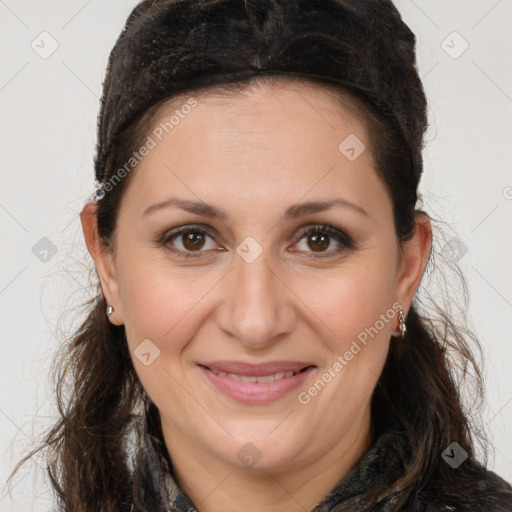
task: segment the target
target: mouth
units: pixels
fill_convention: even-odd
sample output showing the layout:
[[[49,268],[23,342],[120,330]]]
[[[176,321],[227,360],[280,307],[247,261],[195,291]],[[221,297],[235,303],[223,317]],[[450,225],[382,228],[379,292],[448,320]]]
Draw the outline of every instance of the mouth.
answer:
[[[302,372],[307,370],[308,366],[298,371],[292,370],[284,372],[277,372],[272,374],[256,376],[257,375],[245,375],[218,370],[211,368],[205,367],[217,375],[221,377],[226,376],[230,378],[238,381],[254,383],[265,383],[277,381],[286,378],[292,377]]]
[[[263,404],[275,401],[284,397],[300,386],[317,367],[309,363],[299,362],[275,362],[258,365],[251,365],[241,362],[223,361],[200,364],[197,365],[210,384],[218,391],[239,402],[246,404]]]

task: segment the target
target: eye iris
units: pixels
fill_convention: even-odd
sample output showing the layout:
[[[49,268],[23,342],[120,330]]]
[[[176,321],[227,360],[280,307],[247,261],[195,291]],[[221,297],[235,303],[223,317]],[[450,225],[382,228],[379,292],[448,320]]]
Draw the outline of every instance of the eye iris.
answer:
[[[316,233],[309,235],[308,239],[308,243],[310,247],[313,251],[320,252],[326,249],[329,245],[329,237],[321,234]],[[313,243],[313,245],[310,244],[311,240]]]
[[[204,246],[205,239],[202,233],[194,232],[188,232],[182,236],[183,244],[186,249],[194,251],[200,249]]]

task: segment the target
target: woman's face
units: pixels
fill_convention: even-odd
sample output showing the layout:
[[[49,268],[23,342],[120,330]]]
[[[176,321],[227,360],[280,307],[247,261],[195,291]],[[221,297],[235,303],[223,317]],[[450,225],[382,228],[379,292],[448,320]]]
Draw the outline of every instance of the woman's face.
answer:
[[[235,96],[198,96],[183,109],[186,100],[165,108],[145,143],[149,149],[136,168],[121,203],[115,235],[115,251],[100,270],[104,292],[115,309],[110,321],[125,325],[130,352],[141,383],[160,412],[165,439],[172,452],[186,446],[201,460],[216,460],[236,467],[251,466],[278,471],[340,453],[343,445],[368,431],[371,396],[385,361],[391,335],[397,331],[397,308],[407,311],[422,274],[417,250],[408,260],[402,257],[395,233],[391,200],[375,170],[365,127],[342,110],[337,100],[317,87],[282,85],[275,87],[264,85]],[[161,130],[172,114],[175,118]]]

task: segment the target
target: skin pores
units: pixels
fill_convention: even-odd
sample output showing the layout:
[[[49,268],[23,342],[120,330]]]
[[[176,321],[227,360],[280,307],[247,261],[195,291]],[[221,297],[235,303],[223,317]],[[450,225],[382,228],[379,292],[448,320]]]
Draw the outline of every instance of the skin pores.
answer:
[[[115,309],[110,321],[124,325],[134,366],[145,390],[160,412],[164,436],[179,484],[202,510],[234,510],[245,502],[259,510],[297,510],[297,502],[305,508],[314,506],[360,458],[370,444],[370,399],[386,359],[390,337],[397,329],[397,302],[407,312],[420,281],[428,252],[428,226],[423,223],[412,241],[405,244],[403,256],[396,237],[391,199],[375,170],[365,127],[319,86],[282,84],[278,86],[262,85],[232,96],[197,95],[197,104],[155,143],[134,171],[120,204],[113,253],[95,252],[105,296]],[[200,365],[212,361],[234,361],[255,364],[277,361],[301,361],[313,366],[299,386],[273,400],[246,403],[216,388]],[[210,205],[226,213],[223,218],[164,204],[172,198]],[[339,206],[286,218],[285,210],[306,203],[339,200]],[[168,120],[180,101],[164,107],[154,127]],[[145,342],[151,356],[140,357],[141,342]],[[355,152],[341,144],[350,136]],[[186,232],[173,237],[173,230],[184,227]]]

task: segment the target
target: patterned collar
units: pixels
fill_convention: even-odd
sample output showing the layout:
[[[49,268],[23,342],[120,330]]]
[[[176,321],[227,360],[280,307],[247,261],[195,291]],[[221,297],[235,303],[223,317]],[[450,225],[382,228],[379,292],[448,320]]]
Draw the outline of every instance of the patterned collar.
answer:
[[[405,447],[405,439],[396,423],[387,423],[371,446],[355,466],[321,502],[311,512],[337,512],[358,510],[365,503],[372,488],[377,483],[389,484],[401,476],[403,469],[401,461]],[[163,441],[146,430],[141,447],[138,454],[133,477],[134,503],[130,512],[197,512],[195,506],[186,494],[182,491],[174,480],[172,466]],[[385,506],[379,510],[393,510],[393,501],[387,501]]]
[[[133,475],[133,493],[134,501],[130,512],[196,512],[195,507],[188,497],[178,486],[173,477],[172,467],[168,458],[166,448],[162,440],[150,433],[146,429],[140,449],[137,455],[136,463]]]

